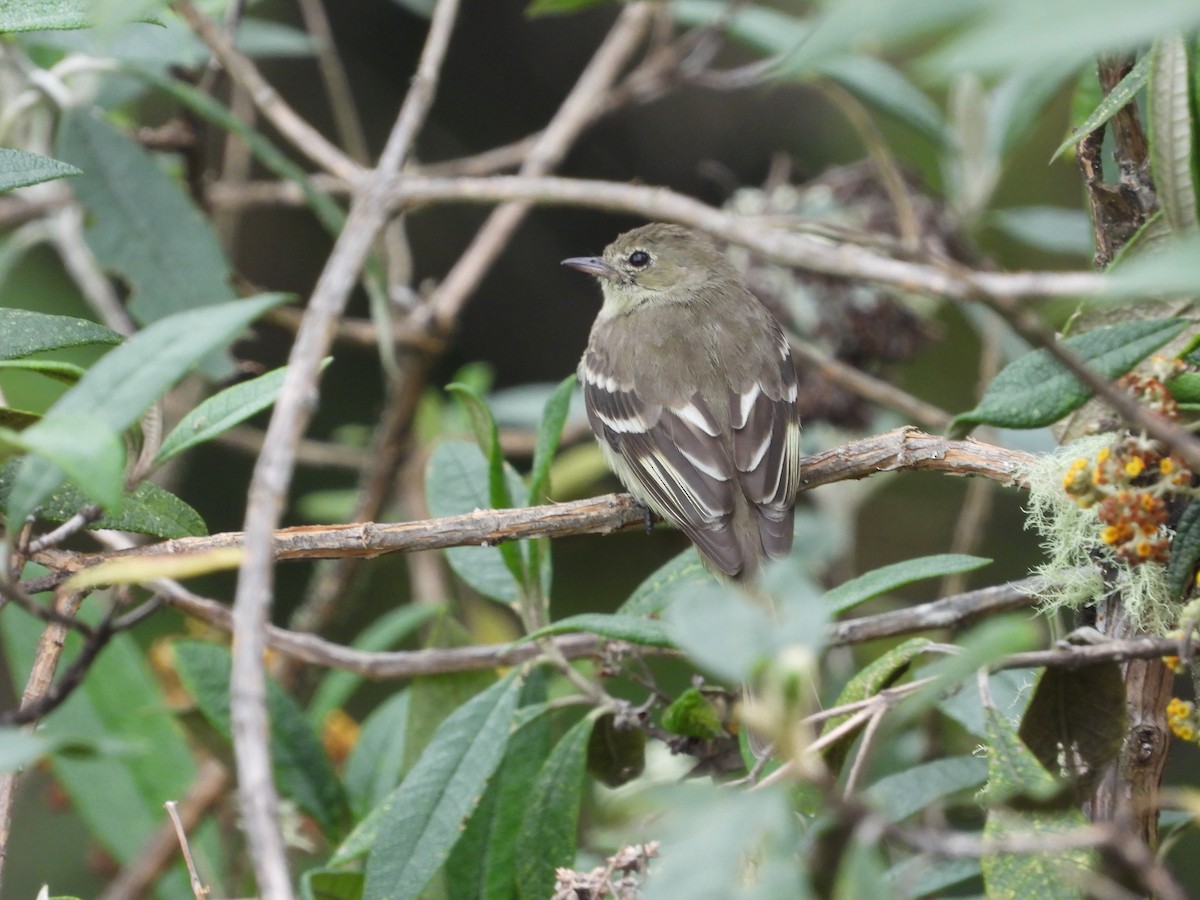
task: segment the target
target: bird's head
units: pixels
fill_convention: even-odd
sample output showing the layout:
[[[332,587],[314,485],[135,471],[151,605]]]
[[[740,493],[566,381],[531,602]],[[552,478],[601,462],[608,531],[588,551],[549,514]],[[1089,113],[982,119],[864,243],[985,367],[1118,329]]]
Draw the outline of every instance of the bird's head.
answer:
[[[563,260],[563,264],[598,277],[606,301],[600,317],[625,314],[648,304],[699,302],[716,281],[738,277],[723,254],[706,236],[677,225],[655,223],[626,232],[613,241],[600,257],[577,257]]]

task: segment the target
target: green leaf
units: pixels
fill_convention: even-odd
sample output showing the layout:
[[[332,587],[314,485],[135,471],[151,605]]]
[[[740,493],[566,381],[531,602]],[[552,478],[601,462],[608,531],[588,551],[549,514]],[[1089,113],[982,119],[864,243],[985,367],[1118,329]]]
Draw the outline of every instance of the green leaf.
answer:
[[[103,326],[87,320],[67,316],[51,315],[20,309],[0,308],[0,359],[9,360],[23,358],[39,352],[97,344],[119,344],[123,339],[121,335]]]
[[[925,638],[912,638],[893,648],[865,667],[850,680],[840,693],[834,706],[841,706],[866,700],[890,685],[906,671],[913,659],[921,655],[931,642]],[[828,747],[824,754],[829,765],[836,770],[840,768],[858,733],[854,732],[846,735]],[[825,735],[833,731],[850,719],[852,714],[846,713],[826,719],[821,734]]]
[[[425,477],[426,495],[431,515],[441,517],[470,513],[490,506],[488,479],[489,464],[477,446],[463,441],[443,441],[437,445],[428,462]],[[445,552],[451,568],[468,584],[480,593],[506,604],[515,605],[520,594],[520,582],[506,563],[500,549],[494,546],[448,548]],[[525,488],[519,477],[510,467],[505,467],[511,493],[518,506],[526,505]]]
[[[1090,222],[1086,213],[1080,210],[1050,206],[1027,206],[992,211],[987,214],[987,222],[1010,237],[1028,246],[1048,252],[1077,255],[1090,255],[1093,251],[1094,239]]]
[[[72,363],[50,360],[38,360],[18,359],[16,360],[0,360],[0,370],[15,371],[26,371],[38,373],[72,386],[83,376],[85,369]]]
[[[121,742],[122,753],[55,753],[50,757],[55,779],[71,799],[72,812],[82,820],[94,840],[123,866],[143,858],[146,844],[164,822],[163,802],[184,797],[198,775],[194,753],[167,705],[144,651],[129,633],[116,634],[92,664],[79,688],[39,726],[38,735],[51,744],[76,740],[78,735],[103,736],[106,742]],[[44,625],[12,608],[6,610],[0,634],[13,683],[25,684]],[[191,897],[191,890],[181,859],[156,882],[155,891],[162,897]],[[216,824],[209,822],[188,836],[193,852],[202,858],[221,859]],[[79,650],[80,642],[73,633],[67,639],[67,659]]]
[[[897,898],[946,897],[945,889],[963,882],[971,878],[978,878],[981,873],[979,861],[973,858],[959,859],[944,859],[931,854],[920,854],[905,859],[890,870],[888,877]]]
[[[984,798],[989,806],[997,806],[1018,799],[1041,801],[1052,799],[1061,793],[1062,783],[1048,772],[1024,743],[1006,716],[993,707],[984,707],[984,716],[987,740],[988,782]]]
[[[356,819],[360,819],[386,798],[399,783],[404,772],[404,754],[396,749],[405,747],[410,696],[409,691],[403,691],[390,697],[375,709],[361,726],[359,737],[346,763],[343,775],[343,782],[350,806]]]
[[[963,435],[975,424],[1027,429],[1049,425],[1082,405],[1092,392],[1058,364],[1045,349],[1040,349],[1021,357],[1003,369],[993,380],[976,408],[956,417],[949,428],[953,435]],[[1077,357],[1105,379],[1118,378],[1191,325],[1187,319],[1170,318],[1132,321],[1099,328],[1062,341]]]
[[[346,216],[343,210],[329,195],[317,189],[304,169],[290,159],[261,134],[208,94],[180,79],[166,77],[146,67],[128,66],[130,73],[147,81],[190,110],[242,139],[255,157],[269,172],[298,185],[308,206],[330,234],[338,235],[344,226]],[[250,23],[245,21],[242,28]]]
[[[421,757],[397,790],[360,825],[334,856],[341,861],[369,847],[364,894],[366,900],[419,896],[443,863],[461,835],[463,825],[502,760],[521,687],[521,676],[515,671],[453,712],[441,725]]]
[[[517,871],[518,895],[523,898],[545,898],[554,894],[555,868],[570,865],[574,859],[580,808],[582,802],[588,742],[593,726],[593,719],[589,716],[576,723],[554,748],[539,773],[529,797],[517,841]]]
[[[874,57],[856,54],[830,58],[818,63],[818,72],[839,84],[864,102],[895,117],[924,135],[940,147],[946,140],[947,131],[945,122],[938,107],[929,97],[916,87],[899,71],[885,62]]]
[[[801,570],[782,560],[767,567],[761,588],[773,599],[775,614],[769,617],[762,601],[750,602],[740,589],[727,584],[709,584],[680,597],[668,609],[665,617],[669,638],[700,667],[734,683],[747,682],[756,666],[785,648],[798,645],[818,652],[824,645],[827,615],[815,588]],[[786,582],[792,589],[782,592],[777,582]]]
[[[1039,631],[1027,617],[1022,615],[1005,615],[994,617],[975,626],[961,636],[957,643],[960,649],[958,654],[943,657],[914,673],[914,678],[933,677],[933,681],[904,699],[893,716],[893,723],[911,721],[933,706],[941,704],[946,693],[973,679],[978,670],[987,666],[1006,655],[1031,649],[1040,639]],[[964,690],[968,705],[978,708],[978,696],[970,700],[968,692]]]
[[[84,415],[103,423],[117,433],[133,425],[149,406],[211,352],[233,340],[253,319],[287,299],[282,295],[265,295],[182,312],[152,324],[97,361],[77,384],[61,396],[36,428],[72,427]],[[26,459],[11,488],[6,503],[9,520],[22,520],[63,484],[64,474],[53,464],[37,458]]]
[[[1189,51],[1182,34],[1177,32],[1157,40],[1152,49],[1148,93],[1148,117],[1150,128],[1150,163],[1157,195],[1172,231],[1179,232],[1195,229],[1200,223],[1197,212],[1195,142],[1190,100]]]
[[[504,758],[444,868],[447,892],[452,900],[510,900],[517,892],[518,841],[521,824],[536,780],[552,748],[549,716],[545,714],[545,680],[540,670],[534,669],[525,685]],[[532,717],[522,721],[523,714]]]
[[[152,482],[142,482],[123,502],[119,513],[108,513],[86,527],[90,529],[109,529],[150,535],[167,539],[208,534],[205,523],[198,513],[182,500]],[[39,517],[47,522],[60,523],[67,521],[89,502],[85,494],[73,484],[66,483],[46,499],[39,509]],[[7,508],[9,492],[22,460],[10,460],[0,468],[0,508]]]
[[[982,785],[988,776],[988,765],[985,760],[974,756],[964,755],[935,760],[880,779],[866,791],[865,799],[873,806],[882,811],[890,822],[899,822],[947,797]]]
[[[577,378],[573,374],[562,381],[554,390],[546,402],[537,434],[529,485],[530,504],[541,504],[547,500],[551,465],[560,444],[563,428],[569,409]]]
[[[562,619],[525,636],[522,640],[527,641],[550,635],[574,632],[585,632],[644,646],[673,647],[663,622],[639,616],[616,614],[584,613]]]
[[[826,593],[823,600],[831,615],[836,615],[869,600],[914,582],[974,571],[990,564],[991,559],[959,554],[938,554],[904,561],[879,568],[850,580]]]
[[[1030,68],[1058,61],[1073,65],[1091,64],[1097,56],[1136,48],[1173,29],[1191,30],[1200,24],[1200,10],[1183,0],[1171,0],[1142,6],[1129,4],[1123,0],[1056,0],[1051,4],[1041,4],[1034,0],[1016,2],[977,4],[948,4],[961,15],[975,18],[950,41],[939,42],[925,64],[929,70],[948,78],[967,69],[985,76],[1011,70]],[[912,17],[911,3],[884,4],[897,11],[904,10]],[[849,9],[861,12],[859,6],[849,3]],[[932,4],[940,8],[948,5],[940,2]]]
[[[231,271],[208,220],[148,153],[107,124],[86,107],[72,106],[61,116],[56,154],[84,170],[71,184],[76,195],[90,213],[85,238],[103,268],[119,273],[132,289],[128,309],[140,324],[149,324],[174,313],[232,300]]]
[[[0,193],[43,182],[81,174],[80,170],[75,167],[51,158],[20,150],[8,148],[0,148]]]
[[[680,900],[686,898],[720,898],[724,900],[747,900],[754,898],[783,898],[805,900],[813,895],[804,886],[796,854],[803,841],[797,833],[799,820],[780,785],[753,791],[738,791],[693,781],[663,794],[662,817],[655,822],[655,836],[662,841],[661,859],[652,862],[642,896],[646,900]]]
[[[421,603],[398,607],[382,615],[358,634],[350,646],[357,650],[367,652],[378,652],[391,649],[432,619],[444,613],[446,608],[438,604]],[[328,714],[335,709],[342,707],[364,679],[362,675],[346,670],[332,670],[323,677],[308,706],[307,716],[315,728],[320,728]]]
[[[323,869],[310,869],[302,875],[300,884],[302,900],[362,900],[364,876],[361,872],[352,872]]]
[[[618,615],[635,616],[648,616],[662,613],[675,598],[703,586],[709,586],[715,583],[714,576],[704,567],[694,547],[690,547],[651,573],[633,592],[618,610]]]
[[[419,677],[413,680],[409,690],[411,696],[403,755],[406,769],[412,766],[424,752],[435,731],[451,712],[491,686],[497,678],[492,670],[450,672]],[[470,634],[453,618],[445,616],[436,621],[429,633],[426,648],[443,648],[467,646],[472,643]]]
[[[1166,382],[1166,386],[1176,401],[1191,404],[1200,403],[1200,372],[1186,372],[1171,378]]]
[[[880,844],[877,840],[865,840],[862,831],[851,833],[849,842],[839,860],[838,869],[831,900],[856,900],[867,897],[884,897],[889,895],[891,887],[887,880],[887,872]]]
[[[1081,802],[1092,795],[1097,780],[1108,763],[1118,756],[1126,731],[1126,690],[1120,667],[1115,661],[1087,666],[1076,670],[1049,668],[1042,675],[1021,723],[1018,736],[1048,771],[1065,769]]]
[[[206,399],[187,414],[163,441],[155,460],[159,466],[187,449],[217,436],[273,404],[283,383],[288,367],[284,366],[250,380],[233,385]],[[322,370],[331,360],[326,358],[322,364]]]
[[[1086,136],[1108,122],[1117,112],[1135,100],[1136,95],[1146,84],[1150,74],[1150,54],[1145,54],[1121,80],[1100,102],[1091,114],[1064,139],[1051,156],[1051,162],[1076,144]]]
[[[0,32],[17,32],[43,30],[78,29],[90,26],[90,4],[85,0],[10,0],[0,6]]]
[[[1190,584],[1200,558],[1200,502],[1193,500],[1184,510],[1176,527],[1176,535],[1172,543],[1166,574],[1170,599],[1177,601],[1183,598]]]
[[[531,0],[524,13],[530,18],[548,15],[555,15],[569,13],[604,2],[604,0]],[[396,0],[408,4],[415,2],[417,0]]]
[[[15,772],[32,764],[50,752],[52,745],[39,735],[16,728],[4,727],[0,729],[0,772]]]
[[[997,709],[1014,721],[1018,721],[1023,714],[1040,670],[1027,668],[992,672],[987,678],[988,690]],[[954,721],[970,734],[986,738],[987,726],[977,690],[964,689],[943,697],[936,705],[939,711]]]
[[[563,426],[567,417],[575,385],[575,376],[571,375],[560,383],[552,392],[546,401],[539,424],[529,482],[529,501],[531,505],[545,503],[548,498],[550,471],[561,440]],[[551,562],[551,543],[547,537],[528,541],[529,555],[529,578],[534,577],[539,585],[548,586],[552,579]],[[543,617],[548,618],[548,602],[542,605]],[[543,597],[548,591],[548,587],[543,587]]]
[[[351,817],[346,797],[319,740],[295,700],[274,681],[268,681],[266,702],[270,725],[270,750],[276,780],[282,793],[295,801],[298,806],[312,817],[330,841],[336,841],[345,831]],[[173,644],[176,667],[182,680],[209,724],[228,740],[231,734],[229,699],[231,655],[227,648],[208,642],[181,640]]]
[[[447,392],[455,396],[466,411],[480,449],[484,453],[487,463],[487,481],[488,507],[494,509],[512,508],[516,504],[507,476],[510,469],[504,458],[497,425],[481,394],[468,384],[452,383],[446,386]],[[498,547],[502,560],[518,585],[524,585],[528,579],[525,554],[525,542],[502,542]]]
[[[69,418],[47,416],[19,432],[0,429],[0,454],[14,450],[36,455],[38,460],[60,468],[76,485],[80,485],[90,500],[109,509],[118,510],[121,504],[125,464],[125,446],[120,436],[99,419],[85,415],[76,415]],[[80,435],[87,435],[87,441],[80,441]]]
[[[896,69],[880,59],[860,54],[838,54],[817,58],[792,56],[812,32],[812,25],[801,18],[766,6],[744,4],[736,10],[725,30],[730,37],[765,55],[781,57],[778,75],[804,79],[819,74],[836,82],[863,101],[909,125],[939,145],[946,140],[946,127],[938,106]],[[730,14],[729,6],[721,0],[678,0],[670,5],[674,18],[681,23],[695,26],[711,24]]]
[[[1059,809],[1034,807],[1021,811],[995,806],[999,801],[1015,798],[1047,800],[1059,793],[1061,786],[1044,768],[1019,739],[1006,718],[990,707],[985,713],[988,724],[988,781],[986,799],[991,804],[983,832],[984,841],[1001,841],[1011,833],[1044,833],[1051,844],[1055,835],[1087,826],[1087,820],[1077,808],[1065,804]],[[983,855],[981,865],[988,896],[1019,897],[1033,896],[1066,900],[1084,897],[1083,882],[1095,869],[1095,852],[1090,847],[1056,852],[1031,854],[991,853]]]

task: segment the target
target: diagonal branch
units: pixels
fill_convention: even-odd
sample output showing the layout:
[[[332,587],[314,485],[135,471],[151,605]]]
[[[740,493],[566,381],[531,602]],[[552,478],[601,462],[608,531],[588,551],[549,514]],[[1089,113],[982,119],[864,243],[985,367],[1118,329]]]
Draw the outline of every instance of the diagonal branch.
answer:
[[[458,10],[458,0],[439,0],[435,7],[418,67],[417,79],[399,113],[377,167],[351,205],[349,215],[315,287],[289,357],[289,365],[250,484],[246,517],[245,557],[240,570],[233,614],[233,655],[230,692],[231,718],[242,815],[261,896],[267,900],[289,900],[294,896],[278,814],[278,800],[272,775],[265,704],[264,637],[273,588],[273,533],[278,524],[294,468],[296,448],[310,420],[320,364],[331,343],[338,321],[372,244],[390,214],[385,187],[399,172],[430,103]]]

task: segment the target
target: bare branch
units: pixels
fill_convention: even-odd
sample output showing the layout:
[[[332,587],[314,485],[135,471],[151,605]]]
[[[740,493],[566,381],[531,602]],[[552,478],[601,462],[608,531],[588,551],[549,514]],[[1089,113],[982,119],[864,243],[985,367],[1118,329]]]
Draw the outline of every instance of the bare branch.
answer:
[[[193,31],[209,48],[234,81],[247,91],[257,109],[293,146],[326,171],[348,181],[354,181],[365,173],[362,167],[329,141],[298,114],[269,83],[250,59],[235,49],[220,28],[197,9],[191,0],[177,0],[174,7]]]
[[[491,544],[520,539],[587,534],[606,534],[644,523],[644,512],[628,494],[613,494],[587,499],[525,508],[480,510],[463,515],[411,522],[299,526],[277,530],[270,537],[271,559],[278,560],[354,557],[369,558],[388,553],[439,549],[448,547]],[[833,482],[865,478],[881,472],[908,470],[938,471],[952,475],[985,477],[1009,486],[1021,486],[1024,471],[1034,459],[1031,454],[971,440],[957,441],[929,435],[910,427],[849,443],[802,460],[802,491]],[[230,532],[207,536],[183,538],[104,553],[86,553],[50,548],[33,555],[36,561],[66,576],[114,557],[175,555],[250,546],[245,532]]]
[[[230,707],[242,816],[256,873],[259,893],[266,900],[290,900],[293,894],[284,844],[277,819],[278,801],[271,768],[265,703],[264,636],[272,594],[273,533],[278,524],[295,463],[295,450],[311,417],[316,381],[336,325],[371,246],[388,216],[386,183],[398,175],[429,104],[458,10],[458,0],[438,0],[433,13],[414,84],[399,113],[377,167],[351,205],[349,215],[314,290],[290,354],[288,368],[250,484],[246,517],[246,555],[241,567],[235,599]]]
[[[972,300],[982,295],[1012,300],[1053,297],[1077,297],[1101,293],[1107,283],[1101,275],[1090,272],[1004,272],[976,271],[938,262],[922,263],[885,256],[852,244],[839,244],[780,226],[777,219],[765,222],[726,212],[665,188],[593,180],[551,177],[495,176],[484,178],[432,178],[406,175],[392,182],[390,198],[400,208],[447,202],[492,203],[515,200],[544,205],[578,206],[682,223],[753,250],[774,261],[826,274],[884,283],[909,290],[961,301]]]

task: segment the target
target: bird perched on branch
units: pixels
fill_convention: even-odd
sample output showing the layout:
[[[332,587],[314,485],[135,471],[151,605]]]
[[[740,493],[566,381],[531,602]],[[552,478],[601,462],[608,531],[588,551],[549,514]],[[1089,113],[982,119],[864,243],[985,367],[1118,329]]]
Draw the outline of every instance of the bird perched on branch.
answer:
[[[613,472],[639,501],[685,532],[710,568],[735,580],[754,580],[767,559],[787,555],[793,541],[793,511],[798,484],[800,424],[796,406],[797,378],[787,339],[773,316],[751,293],[727,258],[707,237],[677,225],[651,224],[622,234],[598,257],[569,258],[562,263],[599,278],[604,299],[578,370],[590,425]]]

